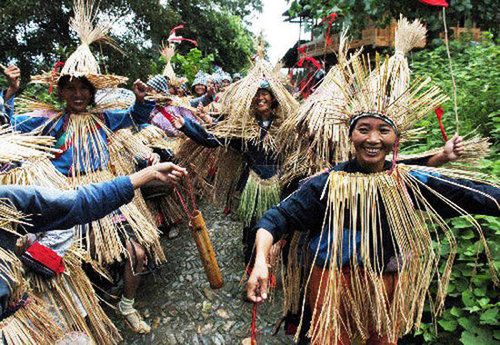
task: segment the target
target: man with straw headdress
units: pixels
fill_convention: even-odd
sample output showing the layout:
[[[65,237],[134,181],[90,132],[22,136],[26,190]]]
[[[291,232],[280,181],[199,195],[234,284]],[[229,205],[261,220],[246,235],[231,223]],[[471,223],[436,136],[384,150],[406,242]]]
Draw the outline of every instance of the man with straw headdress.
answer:
[[[136,123],[146,123],[155,104],[144,99],[148,87],[139,80],[135,82],[133,88],[136,98],[136,103],[126,110],[114,110],[120,107],[119,102],[105,105],[93,106],[96,89],[112,88],[125,81],[123,77],[101,74],[99,66],[89,47],[92,42],[101,41],[113,44],[107,33],[112,26],[99,22],[94,26],[95,14],[93,2],[85,0],[74,0],[74,15],[69,24],[78,34],[81,40],[81,44],[65,63],[60,73],[53,71],[33,78],[33,82],[52,84],[57,82],[58,94],[64,103],[64,109],[58,109],[51,105],[28,101],[24,103],[24,108],[35,112],[12,117],[11,122],[15,128],[24,132],[36,130],[44,134],[53,136],[56,140],[56,147],[62,151],[51,161],[62,174],[70,177],[70,183],[75,187],[83,183],[104,181],[113,177],[113,173],[122,174],[128,171],[131,162],[135,161],[137,157],[147,160],[151,156],[152,150],[124,135],[112,134],[119,130],[130,127]],[[124,267],[124,293],[118,307],[132,330],[141,333],[147,333],[150,329],[133,307],[134,299],[140,280],[140,273],[144,271],[147,260],[146,254],[150,256],[149,262],[158,264],[164,261],[165,257],[159,241],[158,231],[151,220],[149,213],[143,214],[143,202],[139,195],[129,204],[125,205],[111,215],[92,223],[90,231],[84,231],[86,247],[99,265],[107,265],[127,259]]]
[[[443,219],[463,215],[474,225],[485,245],[485,240],[479,225],[472,220],[470,213],[500,216],[500,189],[478,178],[478,174],[467,171],[405,165],[397,163],[399,144],[411,131],[415,123],[447,99],[437,87],[431,85],[429,79],[415,81],[402,88],[397,85],[399,66],[377,57],[373,71],[368,67],[367,60],[358,55],[349,62],[341,62],[342,71],[334,79],[344,100],[337,105],[333,121],[344,124],[354,149],[354,159],[334,165],[329,171],[314,176],[289,197],[267,212],[257,224],[256,255],[255,265],[247,285],[248,298],[255,302],[261,302],[267,298],[268,280],[267,258],[271,245],[291,229],[310,232],[309,251],[313,259],[311,271],[307,277],[308,298],[312,311],[312,322],[308,333],[312,344],[349,344],[361,341],[370,344],[396,344],[399,337],[419,326],[430,283],[434,276],[438,276],[438,292],[431,302],[431,313],[438,314],[442,308],[455,253],[455,238]],[[450,253],[446,261],[444,271],[440,271],[439,248],[435,248],[432,239],[439,239],[444,235],[450,245]],[[497,284],[497,276],[488,247],[485,253],[489,261],[493,280]],[[392,162],[386,160],[386,156],[392,152]]]
[[[7,67],[0,64],[0,68],[6,77],[8,81],[8,88],[4,91],[0,89],[0,124],[4,124],[9,122],[9,118],[13,115],[14,111],[14,101],[15,95],[19,89],[20,85],[21,73],[18,67],[14,65],[11,65]]]
[[[263,48],[259,47],[260,54],[254,66],[245,77],[236,84],[229,86],[221,100],[224,118],[208,132],[199,124],[181,117],[175,117],[174,125],[190,138],[196,144],[211,148],[218,148],[214,155],[216,159],[207,159],[204,163],[202,158],[198,164],[198,157],[213,157],[194,148],[192,143],[185,143],[191,149],[180,149],[180,159],[195,164],[199,176],[204,176],[208,170],[216,170],[213,184],[215,201],[226,206],[234,191],[242,190],[237,213],[244,223],[244,251],[246,264],[250,262],[253,245],[253,235],[250,231],[256,219],[260,217],[265,210],[279,201],[280,193],[278,178],[280,159],[275,150],[275,137],[286,116],[296,109],[298,105],[273,73],[272,67],[263,58]]]

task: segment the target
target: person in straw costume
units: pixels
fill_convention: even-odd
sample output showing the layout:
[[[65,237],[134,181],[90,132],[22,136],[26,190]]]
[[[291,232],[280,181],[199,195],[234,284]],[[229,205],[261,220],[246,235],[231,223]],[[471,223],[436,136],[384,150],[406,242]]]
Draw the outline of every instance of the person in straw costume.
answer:
[[[136,157],[147,160],[153,151],[124,133],[120,135],[116,131],[132,126],[135,121],[139,123],[147,122],[154,104],[144,99],[148,87],[139,80],[134,83],[133,90],[136,96],[136,103],[126,110],[116,110],[121,105],[116,102],[107,105],[93,106],[96,89],[113,88],[127,79],[113,75],[102,75],[98,64],[89,47],[92,42],[101,41],[113,44],[107,33],[111,26],[100,21],[94,26],[95,14],[93,1],[76,0],[74,4],[74,15],[69,24],[80,36],[81,44],[65,63],[60,73],[54,71],[32,78],[34,83],[46,83],[51,85],[57,80],[58,93],[64,104],[64,109],[58,109],[54,106],[31,101],[24,102],[24,110],[31,110],[31,113],[14,116],[11,121],[15,128],[24,132],[35,130],[56,138],[56,145],[61,151],[52,161],[55,167],[63,174],[69,177],[71,185],[75,187],[84,183],[105,181],[113,177],[113,173],[123,174],[130,171],[130,162],[135,161]],[[123,206],[111,215],[92,223],[90,231],[84,231],[86,246],[98,265],[107,265],[127,259],[124,268],[124,292],[118,307],[134,332],[147,333],[150,329],[133,306],[135,293],[140,282],[140,273],[144,271],[147,260],[146,254],[150,256],[149,262],[158,264],[164,261],[165,257],[159,241],[159,235],[151,216],[146,209],[144,201],[137,195],[133,202]]]
[[[175,117],[174,125],[191,139],[196,144],[210,148],[218,148],[213,157],[202,150],[196,149],[191,142],[187,142],[183,153],[181,147],[179,155],[180,161],[196,165],[197,175],[202,175],[212,169],[216,169],[213,185],[213,195],[216,202],[227,206],[232,193],[236,190],[242,191],[237,212],[244,225],[243,237],[245,260],[248,264],[251,258],[254,236],[250,231],[253,225],[266,209],[280,201],[280,192],[278,178],[280,159],[275,150],[275,137],[286,116],[297,108],[298,104],[284,88],[273,72],[272,67],[263,59],[263,47],[260,45],[258,58],[246,77],[228,88],[221,99],[224,117],[207,132],[201,125],[182,117]]]
[[[280,150],[285,152],[284,172],[281,181],[286,196],[296,190],[299,182],[307,176],[324,170],[351,157],[351,144],[348,139],[348,130],[340,123],[334,121],[334,111],[344,100],[339,88],[335,81],[342,72],[340,64],[331,69],[318,89],[300,106],[298,111],[286,119],[278,138]],[[453,162],[453,164],[475,163],[487,155],[489,146],[487,140],[475,137],[466,141],[457,135],[448,140],[443,147],[414,155],[398,155],[398,162],[407,164],[437,166]],[[398,23],[395,34],[395,52],[389,60],[389,64],[397,66],[398,72],[393,74],[397,79],[398,90],[404,90],[409,85],[410,71],[406,55],[414,46],[425,40],[426,30],[419,20],[410,22],[402,16]],[[309,271],[305,269],[301,269],[306,257],[297,257],[298,252],[304,252],[299,248],[305,243],[305,236],[301,236],[301,232],[296,232],[290,240],[291,246],[288,255],[285,282],[285,301],[284,314],[290,313],[286,320],[294,319],[292,315],[297,315],[300,308],[301,294],[298,285],[305,278],[301,273]],[[348,43],[347,36],[344,31],[340,36],[338,59],[345,63],[348,59]],[[416,130],[413,136],[422,136]]]
[[[373,70],[369,69],[368,58],[357,54],[349,63],[340,61],[342,72],[333,79],[344,99],[332,113],[332,121],[344,124],[354,149],[354,157],[310,178],[295,192],[279,204],[268,211],[257,224],[256,253],[255,265],[247,284],[247,298],[258,303],[266,299],[268,290],[268,272],[267,259],[272,243],[291,230],[309,231],[311,239],[308,249],[312,258],[311,270],[307,278],[307,298],[312,309],[312,322],[308,332],[312,344],[349,344],[361,341],[370,344],[395,344],[400,336],[419,326],[430,283],[436,275],[438,282],[437,296],[431,296],[431,311],[437,315],[442,309],[455,253],[455,238],[443,219],[463,215],[476,227],[485,245],[484,237],[478,224],[471,218],[470,214],[500,215],[500,189],[479,178],[477,173],[463,170],[406,165],[397,163],[399,144],[410,132],[415,123],[447,99],[437,87],[431,85],[430,79],[419,79],[400,89],[399,66],[377,56]],[[440,271],[439,248],[433,247],[432,238],[438,240],[444,236],[452,246],[443,272]],[[497,273],[491,262],[491,254],[486,246],[493,281],[497,283]],[[385,159],[392,152],[392,162]]]
[[[0,237],[3,250],[19,253],[23,259],[30,258],[30,268],[34,268],[37,272],[46,273],[56,267],[64,270],[64,274],[52,271],[55,278],[45,279],[30,272],[29,285],[24,284],[21,291],[30,291],[30,300],[25,297],[18,301],[19,293],[13,293],[12,279],[5,279],[0,279],[1,321],[0,332],[5,336],[8,344],[18,344],[37,335],[39,339],[51,340],[54,332],[77,330],[85,333],[96,343],[110,344],[119,342],[121,338],[118,331],[101,308],[97,297],[90,282],[80,267],[82,254],[73,248],[67,250],[57,234],[63,235],[68,231],[52,229],[70,229],[77,224],[83,224],[100,218],[113,211],[120,206],[131,201],[134,196],[134,190],[153,180],[173,182],[185,174],[185,170],[170,163],[153,166],[127,177],[119,177],[111,181],[81,187],[77,190],[63,191],[57,190],[49,180],[44,183],[46,187],[24,186],[4,184],[13,170],[18,179],[12,182],[36,182],[41,184],[44,177],[48,180],[56,175],[50,171],[51,163],[40,171],[34,169],[36,159],[46,158],[53,154],[55,150],[48,147],[52,144],[54,138],[23,134],[12,132],[7,128],[2,130],[0,137],[0,160],[3,170],[11,170],[2,174],[2,185],[0,185],[1,213],[12,208],[14,216],[19,210],[28,215],[27,220],[14,228],[8,219],[1,223]],[[28,316],[33,321],[19,325],[18,317],[25,318],[29,310],[10,317],[19,307],[25,307],[31,300],[36,301],[35,305],[43,307],[36,309],[41,315]],[[35,237],[36,232],[36,243],[26,246],[26,236],[22,237],[23,232]],[[48,329],[38,329],[37,320],[44,322]],[[15,299],[16,303],[7,305],[6,301]],[[11,164],[15,162],[23,163],[17,167]],[[52,319],[56,320],[58,326],[54,328]],[[64,258],[60,258],[62,251],[66,252]],[[21,264],[17,262],[16,267],[20,268]],[[14,337],[12,331],[17,332]],[[8,275],[2,274],[2,278]]]

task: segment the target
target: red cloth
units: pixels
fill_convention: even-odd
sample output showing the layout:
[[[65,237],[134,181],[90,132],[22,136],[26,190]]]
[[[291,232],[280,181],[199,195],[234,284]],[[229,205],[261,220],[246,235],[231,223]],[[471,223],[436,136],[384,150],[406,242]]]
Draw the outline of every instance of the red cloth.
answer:
[[[328,269],[323,270],[323,268],[315,265],[313,268],[309,285],[308,302],[312,309],[315,305],[320,310],[323,306],[323,300],[326,292],[325,285],[327,280],[326,276],[322,278],[323,274],[328,276]],[[396,284],[399,276],[395,273],[393,274],[384,274],[383,278],[389,300],[392,300]],[[371,331],[369,337],[366,341],[365,345],[396,345],[398,342],[389,342],[386,336],[378,335],[376,331]],[[343,284],[345,288],[349,289],[351,285],[351,272],[349,267],[344,267],[342,270],[341,284]],[[344,327],[341,327],[339,338],[337,340],[337,345],[348,345],[352,344],[347,331]],[[346,318],[346,312],[341,302],[340,309],[341,318]],[[311,327],[314,327],[316,321],[312,319]],[[311,342],[312,345],[330,345],[328,344],[320,344]]]
[[[44,246],[38,242],[34,242],[26,251],[27,255],[28,254],[35,260],[46,267],[52,270],[56,275],[64,272],[64,265],[63,258],[59,256],[56,252],[49,248]]]

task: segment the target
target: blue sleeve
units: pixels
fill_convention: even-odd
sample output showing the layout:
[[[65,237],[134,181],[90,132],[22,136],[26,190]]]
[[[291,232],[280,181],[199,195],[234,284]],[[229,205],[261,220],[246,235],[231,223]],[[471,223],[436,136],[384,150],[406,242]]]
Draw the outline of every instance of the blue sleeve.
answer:
[[[127,128],[132,126],[136,124],[139,125],[149,122],[150,115],[156,104],[154,101],[145,100],[141,103],[135,102],[129,109],[123,110],[118,110],[106,111],[105,113],[107,125],[113,132],[123,128]]]
[[[462,215],[440,198],[436,196],[434,192],[437,192],[470,214],[475,214],[496,216],[500,216],[500,189],[494,186],[475,182],[469,180],[448,178],[436,173],[432,173],[416,170],[410,172],[410,174],[426,186],[420,186],[421,192],[425,198],[440,215],[446,219]]]
[[[30,216],[28,222],[34,227],[27,227],[27,231],[38,232],[67,229],[79,224],[85,224],[103,217],[127,203],[131,201],[134,196],[134,189],[128,176],[123,176],[107,182],[86,185],[71,191],[63,191],[55,189],[32,186],[5,185],[0,187],[0,198],[7,199],[20,211]]]
[[[13,95],[10,99],[6,100],[4,100],[5,113],[8,117],[10,119],[12,118],[14,114],[15,100],[15,95]]]
[[[256,224],[255,229],[263,228],[272,234],[274,241],[279,240],[284,234],[292,232],[296,230],[301,231],[319,231],[323,222],[326,208],[326,199],[321,201],[321,196],[325,185],[328,179],[328,173],[324,173],[311,179],[291,195],[269,210],[264,215]]]
[[[14,115],[10,117],[10,121],[13,128],[18,131],[25,133],[31,132],[36,129],[46,124],[51,119],[41,116],[19,115]]]
[[[214,97],[210,96],[209,96],[206,94],[203,95],[197,98],[192,99],[189,101],[191,106],[196,108],[200,102],[201,102],[203,106],[207,106],[208,105],[212,102]]]
[[[184,117],[185,122],[183,126],[180,130],[190,138],[198,144],[202,146],[215,148],[213,147],[223,146],[223,142],[215,137],[213,134],[207,132],[204,127],[192,120],[187,117]]]

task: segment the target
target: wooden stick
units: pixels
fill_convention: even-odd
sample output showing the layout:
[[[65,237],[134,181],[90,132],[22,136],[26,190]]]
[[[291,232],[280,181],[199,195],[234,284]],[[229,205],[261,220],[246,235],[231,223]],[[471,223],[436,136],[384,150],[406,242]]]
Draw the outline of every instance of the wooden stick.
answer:
[[[459,133],[459,123],[458,114],[457,93],[457,89],[453,68],[450,51],[449,46],[448,33],[446,21],[446,11],[444,6],[442,9],[443,21],[445,33],[445,43],[448,59],[451,76],[452,80],[453,88],[453,96],[454,108],[456,124],[456,133]]]

